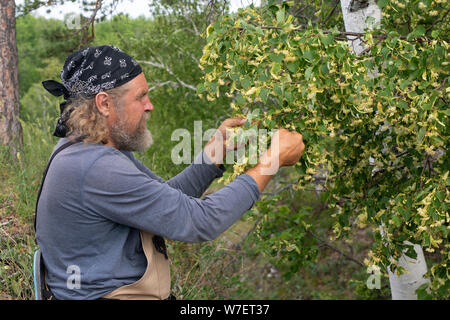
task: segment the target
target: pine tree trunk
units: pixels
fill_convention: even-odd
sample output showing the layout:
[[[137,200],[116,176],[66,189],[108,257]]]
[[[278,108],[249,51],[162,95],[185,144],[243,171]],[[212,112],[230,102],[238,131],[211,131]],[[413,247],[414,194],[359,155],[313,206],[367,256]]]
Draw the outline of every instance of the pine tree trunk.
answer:
[[[410,258],[403,254],[399,260],[399,264],[408,271],[400,276],[395,274],[388,268],[392,298],[394,300],[413,300],[418,298],[415,291],[419,286],[429,281],[422,276],[427,272],[427,267],[422,248],[420,245],[413,245],[417,255],[417,259]],[[366,20],[369,16],[374,18],[374,25],[378,25],[381,20],[381,10],[373,0],[341,0],[341,4],[346,32],[352,32],[363,33],[365,28],[371,27],[366,25]],[[363,43],[358,39],[350,42],[353,51],[359,54],[365,49]],[[378,70],[373,70],[372,75],[376,76]]]
[[[16,42],[15,4],[14,0],[0,0],[0,145],[5,145],[9,146],[14,160],[16,159],[17,153],[22,147],[22,129],[19,120],[19,93],[18,70],[18,54]]]

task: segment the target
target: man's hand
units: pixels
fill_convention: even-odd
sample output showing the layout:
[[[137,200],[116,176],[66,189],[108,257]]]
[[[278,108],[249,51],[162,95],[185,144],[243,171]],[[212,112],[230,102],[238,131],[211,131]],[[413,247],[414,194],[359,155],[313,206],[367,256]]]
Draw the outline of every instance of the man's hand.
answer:
[[[214,164],[218,166],[223,163],[223,160],[228,150],[233,150],[237,148],[236,144],[232,146],[227,144],[227,129],[230,129],[240,127],[246,122],[246,118],[229,118],[224,120],[217,130],[215,134],[211,139],[205,146],[204,151],[208,157]]]
[[[280,129],[273,135],[271,145],[264,155],[260,159],[257,165],[247,170],[246,174],[250,175],[256,182],[261,193],[270,180],[280,167],[293,165],[298,162],[303,152],[305,147],[303,143],[302,135],[300,133],[289,131],[285,129]]]
[[[279,167],[285,166],[289,166],[293,165],[298,162],[302,155],[305,147],[303,141],[302,136],[300,133],[293,131],[289,131],[285,129],[279,129],[273,136],[271,145],[268,151],[272,162],[274,161],[279,163]]]

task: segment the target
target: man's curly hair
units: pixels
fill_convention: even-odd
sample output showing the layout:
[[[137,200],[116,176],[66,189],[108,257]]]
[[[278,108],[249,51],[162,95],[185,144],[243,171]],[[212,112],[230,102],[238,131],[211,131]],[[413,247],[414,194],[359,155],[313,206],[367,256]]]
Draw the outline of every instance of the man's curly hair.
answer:
[[[108,129],[106,123],[106,117],[100,113],[95,103],[95,97],[89,98],[81,96],[69,100],[62,117],[63,119],[68,117],[66,124],[68,128],[67,137],[75,137],[80,135],[84,136],[83,142],[93,144],[102,143],[106,144],[108,141]],[[121,97],[128,91],[128,86],[124,85],[106,91],[113,99],[115,105],[119,112],[122,110]]]

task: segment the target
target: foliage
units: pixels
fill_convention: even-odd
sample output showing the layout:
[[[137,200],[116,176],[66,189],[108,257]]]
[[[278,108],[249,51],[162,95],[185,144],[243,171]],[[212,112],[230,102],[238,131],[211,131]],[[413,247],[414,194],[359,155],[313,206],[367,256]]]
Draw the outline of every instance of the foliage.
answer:
[[[61,43],[64,39],[57,40],[54,35],[56,31],[65,27],[62,21],[52,19],[48,20],[42,17],[37,18],[30,15],[16,19],[17,39],[17,43],[19,59],[19,93],[21,97],[26,93],[33,83],[40,82],[47,79],[41,73],[42,69],[46,69],[49,62],[55,62],[53,60],[64,61],[67,52],[61,50]],[[59,77],[59,71],[54,75]],[[51,60],[47,59],[52,56]]]
[[[257,246],[262,252],[266,252],[270,256],[276,257],[271,262],[283,271],[283,276],[288,279],[297,273],[298,269],[303,266],[315,261],[319,250],[315,244],[315,239],[308,234],[308,230],[311,225],[305,221],[305,217],[311,213],[310,208],[305,206],[301,207],[297,212],[291,212],[291,209],[286,205],[277,206],[280,200],[280,196],[268,199],[264,199],[259,202],[257,207],[260,215],[264,216],[264,222],[258,225],[256,232],[256,236],[264,241],[256,242]]]
[[[350,51],[344,32],[328,24],[321,30],[310,22],[307,26],[296,26],[292,15],[288,14],[289,4],[276,5],[272,2],[265,8],[250,7],[233,15],[225,15],[206,29],[206,43],[200,63],[205,73],[203,82],[197,86],[197,92],[210,100],[225,96],[233,98],[231,105],[236,114],[251,115],[254,126],[269,129],[284,127],[302,133],[306,147],[305,153],[296,167],[298,183],[294,186],[295,190],[305,190],[319,172],[327,172],[324,194],[329,206],[336,209],[334,230],[337,237],[348,237],[355,226],[363,227],[370,225],[376,228],[375,243],[366,260],[366,264],[403,272],[397,264],[402,253],[414,258],[414,250],[405,241],[422,245],[427,252],[439,252],[440,260],[434,263],[427,275],[431,279],[430,292],[434,298],[449,298],[450,277],[448,266],[450,253],[448,204],[449,200],[448,115],[448,22],[445,18],[448,12],[443,1],[423,1],[396,2],[378,1],[383,10],[382,27],[359,36],[368,48],[363,55],[357,56]],[[247,163],[235,166],[235,171],[242,172]],[[289,246],[284,246],[284,253],[289,254]],[[299,228],[298,235],[301,240],[303,229]],[[334,148],[328,148],[331,140]],[[288,219],[296,219],[296,214]],[[302,250],[312,250],[306,246]]]

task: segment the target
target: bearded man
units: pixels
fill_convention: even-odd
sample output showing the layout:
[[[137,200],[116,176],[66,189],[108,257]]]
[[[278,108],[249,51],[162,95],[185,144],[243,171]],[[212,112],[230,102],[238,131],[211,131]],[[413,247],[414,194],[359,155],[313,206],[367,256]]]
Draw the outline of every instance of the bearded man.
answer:
[[[37,203],[35,224],[37,240],[47,272],[46,285],[52,299],[170,299],[170,269],[164,238],[187,242],[199,242],[215,239],[251,208],[272,176],[262,171],[276,162],[277,167],[295,164],[304,150],[301,134],[282,129],[275,134],[277,149],[269,148],[259,163],[218,191],[199,199],[214,179],[221,176],[225,169],[222,162],[226,149],[224,135],[226,129],[242,125],[245,120],[234,118],[225,120],[215,135],[187,168],[168,181],[162,179],[134,157],[132,151],[145,151],[152,143],[152,136],[146,125],[148,115],[154,108],[148,97],[148,85],[139,63],[115,46],[106,45],[87,48],[71,54],[67,59],[61,73],[62,84],[51,80],[43,82],[44,87],[55,96],[63,95],[66,101],[61,104],[61,115],[54,134],[61,138],[54,150],[46,170]]]

